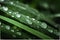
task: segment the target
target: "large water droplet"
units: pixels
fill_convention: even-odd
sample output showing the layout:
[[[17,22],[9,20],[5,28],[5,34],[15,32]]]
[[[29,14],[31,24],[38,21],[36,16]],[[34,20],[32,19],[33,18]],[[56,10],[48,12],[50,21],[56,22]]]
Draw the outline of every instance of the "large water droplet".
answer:
[[[22,16],[20,14],[16,14],[16,17],[20,18]]]
[[[8,8],[6,7],[2,7],[4,11],[8,11]]]
[[[47,24],[43,22],[42,24],[41,22],[41,27],[43,28],[47,28]]]
[[[10,26],[7,25],[6,28],[8,30],[10,30]]]
[[[21,32],[17,32],[18,35],[21,35]]]
[[[27,24],[32,24],[32,23],[29,19],[25,20],[29,23]]]

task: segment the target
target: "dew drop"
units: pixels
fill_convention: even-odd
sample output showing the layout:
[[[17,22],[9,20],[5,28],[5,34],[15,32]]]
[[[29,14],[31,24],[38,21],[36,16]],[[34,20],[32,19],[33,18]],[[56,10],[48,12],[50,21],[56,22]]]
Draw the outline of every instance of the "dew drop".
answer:
[[[39,21],[36,22],[39,23]]]
[[[11,13],[13,12],[8,12]]]
[[[20,18],[22,16],[20,14],[16,14],[16,17]]]
[[[6,7],[2,7],[4,11],[8,11],[8,8]]]
[[[0,2],[3,2],[5,0],[0,0]]]
[[[14,17],[14,15],[11,16]]]
[[[21,35],[21,32],[17,32],[18,35]]]
[[[28,18],[29,18],[29,16],[25,16]]]
[[[10,26],[7,25],[6,28],[8,30],[10,30]]]
[[[27,19],[26,22],[27,20],[28,24],[32,24],[32,22],[31,21]]]
[[[9,2],[12,4],[13,4],[13,2]]]
[[[33,17],[32,20],[35,20]]]
[[[52,33],[54,31],[50,29],[48,31]]]
[[[43,28],[47,28],[47,24],[43,22],[42,24],[41,22],[41,27]]]
[[[1,26],[1,21],[0,24]]]
[[[13,28],[11,31],[14,32]]]
[[[20,7],[21,9],[25,10],[27,9],[21,6]]]

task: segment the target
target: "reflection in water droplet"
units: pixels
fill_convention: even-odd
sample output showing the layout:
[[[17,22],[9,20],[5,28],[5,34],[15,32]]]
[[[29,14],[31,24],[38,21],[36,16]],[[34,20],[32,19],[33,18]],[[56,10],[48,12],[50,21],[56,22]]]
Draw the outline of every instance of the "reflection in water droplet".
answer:
[[[21,35],[21,32],[17,32],[18,35]]]
[[[22,16],[20,14],[16,14],[16,17],[20,18]]]
[[[8,11],[8,8],[6,7],[2,7],[4,11]]]
[[[43,28],[47,28],[47,24],[43,22],[42,24],[41,22],[41,27]]]
[[[27,19],[26,22],[27,20],[28,24],[32,24],[32,22],[31,21]]]
[[[8,30],[10,30],[10,26],[7,25],[6,28]]]
[[[14,32],[13,28],[11,31]]]

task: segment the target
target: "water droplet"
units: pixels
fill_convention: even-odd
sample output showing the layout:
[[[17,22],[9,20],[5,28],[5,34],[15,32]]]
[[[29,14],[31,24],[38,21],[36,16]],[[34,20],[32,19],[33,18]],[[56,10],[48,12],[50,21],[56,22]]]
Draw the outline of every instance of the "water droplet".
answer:
[[[10,26],[7,25],[6,28],[8,30],[10,30]]]
[[[8,12],[11,13],[13,12]]]
[[[52,33],[54,31],[50,29],[48,31]]]
[[[20,14],[16,14],[16,17],[20,18],[22,16]]]
[[[11,31],[14,32],[13,28]]]
[[[6,7],[2,7],[4,11],[8,11],[8,8]]]
[[[0,24],[1,26],[1,21]]]
[[[13,2],[9,2],[12,4],[13,4]]]
[[[43,22],[42,24],[41,22],[41,27],[43,28],[47,28],[47,24]]]
[[[5,0],[0,0],[0,2],[3,2]]]
[[[11,16],[14,17],[14,15]]]
[[[17,32],[18,35],[21,35],[21,32]]]
[[[32,24],[32,22],[31,21],[27,19],[26,22],[27,20],[28,24]]]
[[[25,10],[27,9],[22,6],[20,6],[21,9]]]
[[[29,16],[25,16],[28,18],[29,18]]]
[[[36,22],[39,23],[39,21]]]
[[[35,20],[33,17],[32,20]]]

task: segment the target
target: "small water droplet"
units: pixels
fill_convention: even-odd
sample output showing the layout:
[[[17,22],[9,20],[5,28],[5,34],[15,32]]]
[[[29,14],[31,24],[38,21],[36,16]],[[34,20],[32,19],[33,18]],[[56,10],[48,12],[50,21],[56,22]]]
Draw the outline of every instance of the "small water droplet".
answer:
[[[13,2],[9,2],[12,4],[13,4]]]
[[[8,8],[6,7],[2,7],[4,11],[8,11]]]
[[[10,26],[7,25],[6,28],[8,30],[10,30]]]
[[[18,35],[21,35],[21,32],[17,32]]]
[[[0,0],[0,2],[3,2],[5,0]]]
[[[35,20],[33,17],[32,20]]]
[[[20,18],[22,16],[20,14],[16,14],[16,17]]]
[[[47,28],[47,24],[43,22],[41,24],[42,29],[43,28]]]
[[[14,32],[13,28],[11,31]]]
[[[29,23],[27,24],[32,24],[32,23],[29,19],[25,20]]]

